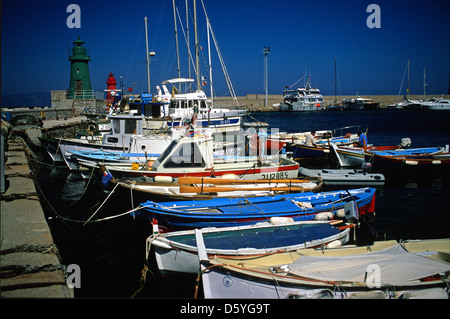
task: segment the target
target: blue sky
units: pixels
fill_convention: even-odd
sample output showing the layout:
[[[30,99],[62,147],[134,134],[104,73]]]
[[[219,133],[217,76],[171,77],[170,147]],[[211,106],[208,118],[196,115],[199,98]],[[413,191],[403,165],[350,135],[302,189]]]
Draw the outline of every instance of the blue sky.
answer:
[[[281,0],[277,1],[237,0],[218,1],[204,0],[213,29],[237,95],[264,93],[263,70],[263,48],[270,45],[271,51],[268,57],[269,75],[269,94],[282,94],[284,87],[293,84],[306,73],[310,73],[312,85],[320,88],[324,95],[334,95],[334,62],[336,58],[338,73],[338,90],[343,95],[398,94],[405,72],[406,64],[410,59],[410,91],[416,95],[423,95],[423,69],[426,68],[427,94],[446,94],[449,87],[450,59],[450,2],[446,0],[408,1],[403,0],[389,1],[365,0],[353,1],[315,1]],[[40,92],[69,88],[70,67],[67,53],[78,36],[85,41],[91,57],[89,65],[92,85],[95,90],[104,91],[108,74],[112,71],[118,81],[122,75],[125,87],[136,83],[134,91],[138,93],[146,91],[145,40],[144,17],[148,16],[149,50],[157,53],[150,66],[152,89],[166,79],[177,77],[172,0],[118,1],[53,0],[49,1],[8,0],[2,2],[1,95]],[[229,94],[217,56],[213,49],[213,76],[216,94],[221,97]],[[366,24],[367,6],[372,3],[379,4],[381,11],[381,28],[369,29]],[[69,15],[65,10],[71,2],[81,7],[81,28],[68,29],[66,22]],[[204,15],[200,0],[197,4],[200,43],[207,62],[207,40]],[[179,23],[178,25],[182,77],[187,77],[187,61],[185,40]],[[184,25],[185,23],[185,0],[175,0]],[[191,42],[194,43],[193,24],[190,20]],[[201,58],[202,75],[207,75],[205,64]],[[407,89],[405,77],[402,93]],[[193,0],[189,0],[191,12]],[[209,94],[209,86],[204,90]]]

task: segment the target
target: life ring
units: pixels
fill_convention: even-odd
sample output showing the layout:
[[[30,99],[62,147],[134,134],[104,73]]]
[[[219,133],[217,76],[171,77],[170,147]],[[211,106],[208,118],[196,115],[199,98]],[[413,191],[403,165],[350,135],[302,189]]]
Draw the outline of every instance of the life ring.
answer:
[[[98,125],[94,122],[89,122],[86,131],[89,133],[94,134],[92,133],[98,132]]]

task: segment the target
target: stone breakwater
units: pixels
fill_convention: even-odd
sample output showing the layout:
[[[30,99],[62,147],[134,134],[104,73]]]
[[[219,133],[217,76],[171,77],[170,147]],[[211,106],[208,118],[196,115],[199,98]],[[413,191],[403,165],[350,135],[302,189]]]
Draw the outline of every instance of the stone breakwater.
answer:
[[[239,106],[249,111],[257,112],[278,111],[278,107],[273,107],[273,105],[282,102],[284,96],[280,95],[268,95],[268,107],[265,107],[265,94],[248,94],[245,96],[241,96],[237,97]],[[399,102],[403,100],[403,95],[362,95],[359,97],[371,99],[375,102],[380,102],[380,108],[385,108],[389,105]],[[219,97],[214,102],[214,107],[232,107],[234,103],[231,97]],[[450,95],[445,95],[431,94],[426,96],[420,95],[413,95],[409,97],[412,100],[420,100],[432,98],[441,98],[450,99]],[[335,99],[334,95],[332,96],[324,96],[325,106],[331,105],[334,103]],[[356,98],[356,96],[340,96],[336,98],[338,102],[348,98]]]

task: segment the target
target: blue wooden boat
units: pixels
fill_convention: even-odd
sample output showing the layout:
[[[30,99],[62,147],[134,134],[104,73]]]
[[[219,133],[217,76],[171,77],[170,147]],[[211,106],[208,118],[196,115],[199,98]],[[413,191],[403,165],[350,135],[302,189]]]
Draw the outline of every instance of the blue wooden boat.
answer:
[[[419,148],[403,149],[397,148],[399,149],[383,150],[379,150],[367,151],[368,154],[374,154],[384,156],[407,156],[405,157],[417,156],[432,155],[442,153],[445,149],[441,147],[426,147],[424,148]]]
[[[145,153],[119,152],[114,152],[102,150],[72,150],[74,151],[66,152],[66,156],[69,156],[73,159],[78,159],[86,161],[98,162],[99,161],[103,163],[118,163],[123,162],[128,163],[136,161],[141,162],[151,159],[156,160],[161,154]]]
[[[296,221],[310,220],[326,218],[331,219],[344,213],[352,214],[354,218],[375,212],[375,188],[360,188],[358,189],[334,191],[330,192],[314,193],[310,192],[279,195],[255,198],[243,198],[239,199],[223,198],[201,201],[188,201],[166,202],[157,203],[152,201],[141,203],[142,209],[136,211],[146,213],[148,217],[157,219],[159,224],[171,230],[178,229],[186,229],[210,227],[224,227],[242,225],[249,225],[268,220],[273,217],[289,217]]]

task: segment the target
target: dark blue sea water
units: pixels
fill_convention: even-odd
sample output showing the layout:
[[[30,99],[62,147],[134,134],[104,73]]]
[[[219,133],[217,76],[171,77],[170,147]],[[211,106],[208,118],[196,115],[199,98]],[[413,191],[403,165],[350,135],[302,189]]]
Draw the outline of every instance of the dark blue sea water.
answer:
[[[148,221],[137,216],[126,215],[113,220],[83,225],[79,220],[85,220],[93,215],[106,198],[106,194],[93,184],[87,185],[77,174],[69,174],[66,168],[47,168],[41,172],[40,185],[53,209],[48,208],[47,212],[54,239],[60,250],[63,264],[78,264],[82,271],[82,286],[75,291],[75,297],[92,297],[96,298],[111,297],[129,298],[140,286],[139,282],[145,259],[145,240],[151,231]],[[369,125],[368,141],[375,145],[386,145],[399,144],[402,138],[409,137],[412,141],[411,147],[444,146],[450,143],[450,111],[434,111],[378,110],[376,111],[325,111],[305,113],[253,113],[255,117],[261,121],[269,123],[271,128],[277,128],[281,131],[293,132],[329,129],[355,125]],[[397,179],[386,176],[386,185],[377,188],[376,197],[376,213],[375,226],[379,239],[421,239],[450,237],[450,176],[438,175],[432,177],[416,176],[408,176]],[[146,273],[148,281],[136,297],[167,298],[191,298],[194,292],[195,276],[171,276],[163,278],[158,275],[156,269],[150,265],[151,272]],[[132,207],[128,198],[111,196],[91,219],[97,219],[125,212]]]

